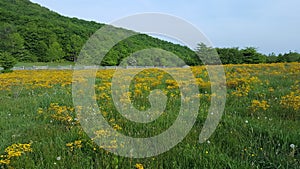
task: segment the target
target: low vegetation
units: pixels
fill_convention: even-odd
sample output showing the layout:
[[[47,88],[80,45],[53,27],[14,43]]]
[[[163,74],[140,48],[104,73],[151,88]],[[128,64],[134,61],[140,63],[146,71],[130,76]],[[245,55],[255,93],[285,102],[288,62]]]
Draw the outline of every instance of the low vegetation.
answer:
[[[17,71],[7,74],[0,74],[0,116],[1,131],[0,144],[0,168],[114,168],[232,168],[298,168],[300,164],[300,128],[300,98],[299,83],[300,67],[299,63],[279,63],[275,64],[239,65],[225,65],[227,83],[227,101],[223,116],[214,134],[205,143],[199,144],[198,138],[206,117],[212,94],[217,95],[219,94],[210,92],[210,84],[208,74],[205,67],[191,67],[201,94],[192,97],[200,97],[201,104],[196,123],[185,139],[169,151],[157,156],[141,159],[127,158],[114,155],[93,142],[91,138],[87,136],[81,126],[75,110],[81,108],[73,106],[72,97],[72,71],[50,70],[29,70]],[[96,98],[102,114],[115,131],[134,137],[145,137],[158,134],[169,128],[176,118],[180,105],[180,93],[178,89],[178,83],[162,69],[146,69],[138,74],[131,83],[129,99],[138,110],[146,110],[151,107],[148,101],[149,90],[161,89],[168,97],[165,113],[152,123],[146,124],[133,123],[127,120],[118,113],[111,97],[111,79],[115,70],[98,70],[95,87]],[[104,137],[108,131],[96,130],[94,137]],[[183,76],[184,68],[178,69],[178,76]],[[118,148],[116,144],[112,143],[111,149]],[[80,81],[84,79],[73,79]]]

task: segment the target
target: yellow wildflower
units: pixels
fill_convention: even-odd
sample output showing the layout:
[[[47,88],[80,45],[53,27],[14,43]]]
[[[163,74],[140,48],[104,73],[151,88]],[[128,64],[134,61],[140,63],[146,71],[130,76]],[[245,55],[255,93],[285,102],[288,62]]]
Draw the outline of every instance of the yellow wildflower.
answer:
[[[135,165],[136,169],[144,169],[144,166],[142,164],[138,163]]]

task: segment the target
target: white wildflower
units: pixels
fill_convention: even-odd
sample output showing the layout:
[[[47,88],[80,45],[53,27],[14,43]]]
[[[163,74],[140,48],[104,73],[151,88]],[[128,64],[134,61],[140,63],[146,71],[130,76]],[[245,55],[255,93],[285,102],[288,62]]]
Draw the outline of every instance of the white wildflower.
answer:
[[[293,150],[295,147],[295,145],[294,144],[290,144],[290,146]]]

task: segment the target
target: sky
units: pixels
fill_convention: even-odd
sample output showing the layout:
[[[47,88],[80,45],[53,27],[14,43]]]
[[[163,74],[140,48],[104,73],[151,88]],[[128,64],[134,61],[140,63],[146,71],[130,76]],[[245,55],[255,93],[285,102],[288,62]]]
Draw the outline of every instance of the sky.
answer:
[[[154,12],[168,14],[178,17],[192,24],[204,34],[211,42],[214,47],[237,47],[241,48],[250,47],[256,47],[258,51],[265,54],[276,53],[286,53],[290,51],[300,52],[300,11],[299,13],[300,0],[208,0],[125,0],[48,0],[30,0],[65,16],[74,17],[87,20],[91,20],[102,23],[110,23],[124,17],[136,14]]]

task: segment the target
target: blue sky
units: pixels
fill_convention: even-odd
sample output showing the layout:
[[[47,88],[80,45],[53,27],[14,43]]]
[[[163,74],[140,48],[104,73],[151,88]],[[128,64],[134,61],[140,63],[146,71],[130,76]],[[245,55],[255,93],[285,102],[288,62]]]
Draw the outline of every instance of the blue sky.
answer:
[[[88,20],[92,20],[103,23],[111,23],[111,22],[129,15],[146,12],[156,12],[174,15],[183,19],[191,23],[204,33],[209,39],[215,47],[238,47],[242,48],[248,46],[257,47],[260,52],[267,54],[272,52],[281,53],[292,51],[300,52],[300,14],[299,10],[300,4],[300,0],[207,0],[126,0],[105,0],[107,1],[99,0],[30,0],[66,16],[75,17]]]

